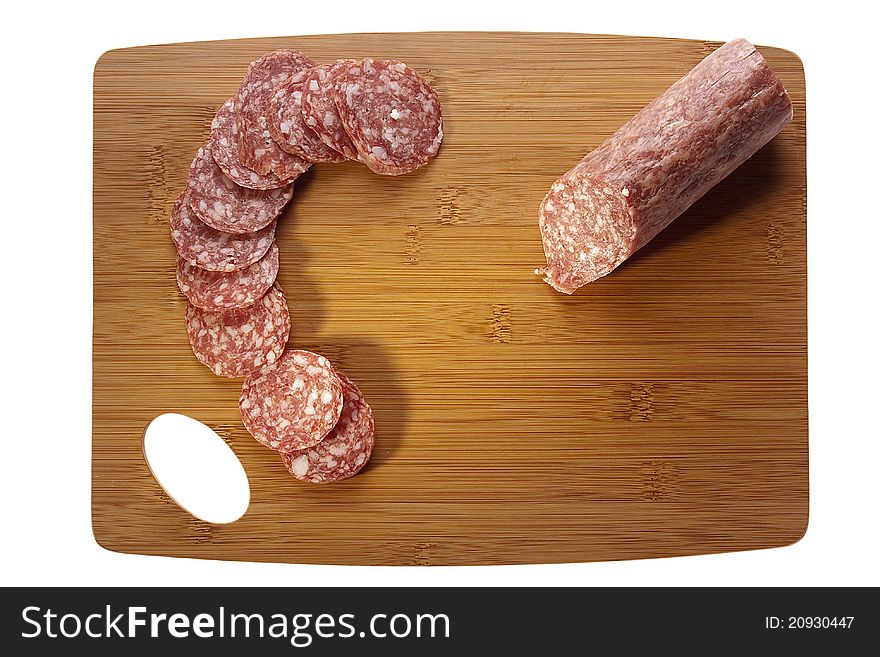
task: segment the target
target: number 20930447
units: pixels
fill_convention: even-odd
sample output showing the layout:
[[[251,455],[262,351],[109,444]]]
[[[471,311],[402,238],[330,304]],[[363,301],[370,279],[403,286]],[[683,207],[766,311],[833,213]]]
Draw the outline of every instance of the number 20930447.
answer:
[[[765,629],[850,629],[854,621],[854,616],[842,616],[838,617],[832,616],[789,616],[785,617],[771,616],[765,616]]]

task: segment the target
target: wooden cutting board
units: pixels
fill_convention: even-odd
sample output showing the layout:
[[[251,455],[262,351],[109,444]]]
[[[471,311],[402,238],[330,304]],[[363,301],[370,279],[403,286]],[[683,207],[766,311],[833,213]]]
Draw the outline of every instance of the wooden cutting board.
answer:
[[[219,559],[346,564],[498,564],[643,558],[773,547],[796,542],[806,530],[808,511],[806,272],[805,87],[800,59],[783,49],[759,48],[784,81],[794,101],[794,120],[781,134],[620,269],[569,298],[555,293],[532,274],[543,261],[536,209],[552,181],[712,50],[718,42],[566,34],[422,33],[315,36],[164,45],[109,51],[97,63],[94,80],[94,239],[93,528],[101,546],[123,552]],[[299,48],[321,61],[369,55],[402,59],[431,79],[442,100],[446,135],[438,159],[412,176],[379,177],[358,164],[318,165],[297,182],[295,198],[280,222],[281,281],[291,305],[292,345],[324,353],[358,383],[375,410],[376,450],[368,470],[332,487],[301,484],[288,475],[277,455],[256,443],[240,425],[237,403],[241,381],[216,378],[192,356],[183,322],[185,303],[175,284],[175,252],[168,233],[168,214],[217,107],[235,92],[250,60],[281,46]],[[191,415],[219,432],[242,460],[251,482],[251,507],[240,521],[219,527],[198,521],[176,506],[153,479],[142,455],[142,433],[153,416],[172,411]]]

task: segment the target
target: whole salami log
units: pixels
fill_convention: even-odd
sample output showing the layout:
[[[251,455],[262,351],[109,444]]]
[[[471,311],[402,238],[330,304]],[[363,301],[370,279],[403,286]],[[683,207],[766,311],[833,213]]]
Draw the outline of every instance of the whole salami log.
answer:
[[[327,436],[316,445],[302,450],[282,452],[282,459],[291,474],[297,479],[312,483],[332,483],[354,476],[364,467],[371,457],[374,445],[374,424],[372,410],[355,384],[343,374],[336,370],[343,387],[343,405],[339,420]]]
[[[302,350],[293,350],[287,352],[271,366],[245,381],[239,401],[242,422],[249,433],[260,443],[275,450],[288,451],[307,448],[317,444],[329,434],[339,420],[343,405],[343,387],[340,379],[328,360],[323,356]]]
[[[569,294],[584,285],[610,273],[780,132],[792,117],[792,102],[775,72],[750,43],[739,38],[717,49],[554,183],[540,206],[539,223],[547,265],[541,272],[545,281],[558,291]]]

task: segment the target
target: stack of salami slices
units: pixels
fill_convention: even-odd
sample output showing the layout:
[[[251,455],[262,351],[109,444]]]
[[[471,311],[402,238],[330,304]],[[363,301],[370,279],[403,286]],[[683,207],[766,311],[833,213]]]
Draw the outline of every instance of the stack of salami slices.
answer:
[[[302,350],[289,350],[277,362],[247,380],[243,387],[239,402],[242,420],[246,428],[258,442],[280,452],[285,465],[295,478],[312,483],[328,483],[348,478],[362,469],[371,456],[374,443],[374,427],[372,411],[357,386],[343,374],[335,369],[324,356]]]
[[[275,237],[276,221],[294,194],[294,180],[314,164],[356,160],[382,175],[405,175],[428,163],[437,154],[443,134],[439,99],[427,81],[403,63],[392,60],[341,60],[322,66],[297,50],[277,50],[251,63],[236,95],[223,103],[212,122],[210,141],[198,149],[190,168],[186,188],[174,202],[170,221],[171,235],[178,252],[177,285],[189,301],[185,315],[187,332],[196,358],[220,377],[246,377],[240,404],[244,426],[259,442],[282,453],[284,462],[295,478],[316,483],[337,481],[356,474],[370,458],[374,440],[372,411],[355,384],[337,370],[322,356],[299,350],[285,352],[291,329],[287,300],[277,278],[280,262]]]

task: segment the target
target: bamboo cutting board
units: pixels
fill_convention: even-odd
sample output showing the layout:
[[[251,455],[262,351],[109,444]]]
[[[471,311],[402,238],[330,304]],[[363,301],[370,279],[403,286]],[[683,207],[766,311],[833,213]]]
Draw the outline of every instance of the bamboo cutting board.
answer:
[[[434,565],[563,562],[669,556],[783,546],[803,536],[808,516],[807,432],[805,95],[802,63],[787,50],[760,48],[793,96],[794,120],[778,137],[615,273],[565,298],[532,274],[543,262],[536,210],[550,183],[720,43],[568,34],[424,33],[318,36],[165,45],[110,51],[98,60],[94,81],[94,245],[93,524],[96,541],[110,550],[172,556],[309,563]],[[278,225],[282,284],[291,305],[292,345],[325,354],[358,383],[374,409],[377,437],[373,461],[361,475],[332,487],[301,484],[288,475],[277,455],[256,443],[240,425],[237,404],[241,381],[216,378],[191,353],[183,322],[185,303],[174,282],[175,252],[168,233],[168,214],[217,107],[235,92],[250,60],[278,47],[297,47],[320,61],[369,55],[402,59],[431,79],[442,99],[446,137],[437,160],[415,174],[398,178],[376,176],[358,164],[320,165],[297,181],[295,198]],[[173,503],[153,479],[142,455],[142,434],[150,419],[163,412],[186,413],[217,430],[242,460],[251,482],[251,506],[242,519],[228,526],[197,521]]]

